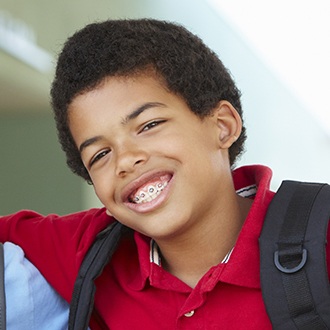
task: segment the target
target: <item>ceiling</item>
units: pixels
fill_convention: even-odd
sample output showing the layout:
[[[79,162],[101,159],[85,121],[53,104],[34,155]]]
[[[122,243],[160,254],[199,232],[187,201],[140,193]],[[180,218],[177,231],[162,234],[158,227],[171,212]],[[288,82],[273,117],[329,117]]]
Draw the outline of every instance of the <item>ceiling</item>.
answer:
[[[93,1],[85,0],[59,0],[55,1],[41,0],[28,1],[24,0],[0,0],[0,113],[10,114],[20,112],[49,111],[49,90],[53,74],[56,56],[66,38],[75,31],[88,23],[112,17],[117,18],[127,16],[138,16],[148,4],[148,0],[97,0]],[[41,52],[46,51],[50,58],[48,68],[37,69],[23,59],[28,55],[27,49],[31,46]],[[29,45],[24,46],[18,51],[19,47],[15,47],[13,41],[16,37],[27,40]],[[41,62],[32,54],[32,60],[36,60],[36,66]],[[4,39],[8,38],[10,34],[9,42],[4,47]],[[11,47],[17,54],[11,54]]]

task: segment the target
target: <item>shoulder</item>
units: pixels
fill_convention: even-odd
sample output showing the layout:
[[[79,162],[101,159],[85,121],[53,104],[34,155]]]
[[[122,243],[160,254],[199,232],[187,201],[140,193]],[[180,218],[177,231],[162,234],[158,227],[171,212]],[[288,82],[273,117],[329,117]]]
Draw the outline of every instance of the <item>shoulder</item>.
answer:
[[[77,273],[80,265],[90,247],[93,243],[97,234],[115,220],[107,215],[104,209],[93,209],[63,216],[57,215],[50,215],[44,216],[31,211],[22,211],[12,215],[0,219],[0,241],[5,242],[11,242],[21,247],[27,257],[41,272],[46,279],[65,299],[69,300]],[[22,258],[22,254],[18,253],[9,257]]]
[[[38,222],[42,221],[46,221],[50,222],[57,221],[73,222],[79,221],[90,220],[91,218],[96,219],[102,220],[103,218],[107,217],[105,208],[92,208],[92,209],[76,212],[64,215],[52,214],[44,215],[39,213],[32,210],[21,210],[15,213],[7,215],[0,215],[0,223],[11,223],[29,221]]]
[[[42,233],[47,232],[47,236],[54,235],[53,237],[60,235],[64,238],[71,235],[88,232],[93,235],[104,229],[109,224],[114,221],[111,217],[106,214],[105,209],[101,208],[102,209],[94,209],[63,215],[51,214],[47,215],[43,215],[33,211],[25,210],[9,215],[0,217],[0,240],[4,242],[7,241],[12,241],[21,246],[21,242],[20,238],[24,237],[25,241],[27,236],[37,237],[35,236],[38,235],[40,240]]]

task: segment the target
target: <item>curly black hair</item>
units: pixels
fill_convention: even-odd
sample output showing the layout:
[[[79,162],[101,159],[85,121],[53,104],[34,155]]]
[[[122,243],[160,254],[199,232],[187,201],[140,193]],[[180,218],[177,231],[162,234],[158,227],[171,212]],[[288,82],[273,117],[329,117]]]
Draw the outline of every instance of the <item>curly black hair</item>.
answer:
[[[241,94],[234,82],[230,74],[216,54],[205,45],[200,38],[193,34],[183,27],[175,23],[150,19],[109,20],[88,25],[76,33],[67,40],[58,59],[55,76],[51,90],[51,100],[60,143],[67,157],[67,163],[72,171],[90,182],[90,177],[82,162],[79,152],[70,132],[68,120],[68,109],[71,103],[76,96],[96,88],[107,76],[130,76],[145,72],[151,67],[164,82],[168,90],[182,97],[193,113],[202,118],[210,114],[220,100],[226,100],[230,102],[242,117],[242,112],[240,98]],[[244,124],[242,132],[238,139],[229,150],[230,165],[233,166],[238,156],[243,152],[246,135]]]

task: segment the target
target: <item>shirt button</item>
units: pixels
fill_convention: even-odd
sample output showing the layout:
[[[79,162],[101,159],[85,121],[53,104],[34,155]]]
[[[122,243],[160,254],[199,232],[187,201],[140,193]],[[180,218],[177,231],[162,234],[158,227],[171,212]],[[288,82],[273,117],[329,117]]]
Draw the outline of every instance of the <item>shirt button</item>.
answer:
[[[195,311],[193,309],[192,311],[185,313],[184,316],[188,317],[192,317],[194,315]]]

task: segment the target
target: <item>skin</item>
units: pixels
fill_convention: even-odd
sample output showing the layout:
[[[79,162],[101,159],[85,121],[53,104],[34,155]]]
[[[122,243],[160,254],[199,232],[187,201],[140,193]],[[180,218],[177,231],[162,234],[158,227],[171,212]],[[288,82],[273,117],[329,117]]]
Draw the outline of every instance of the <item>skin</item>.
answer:
[[[69,106],[69,123],[73,138],[81,153],[82,160],[90,175],[97,195],[110,214],[127,226],[154,239],[161,250],[163,267],[193,288],[209,268],[219,263],[233,246],[250,207],[251,202],[236,195],[233,185],[229,162],[228,149],[237,139],[241,131],[242,122],[239,115],[229,102],[221,100],[211,115],[201,119],[192,113],[184,101],[178,96],[169,92],[154,74],[147,74],[129,78],[115,77],[107,78],[95,89],[77,96]],[[148,182],[154,184],[166,181],[167,185],[160,195],[150,202],[139,204],[132,203],[132,195]]]

